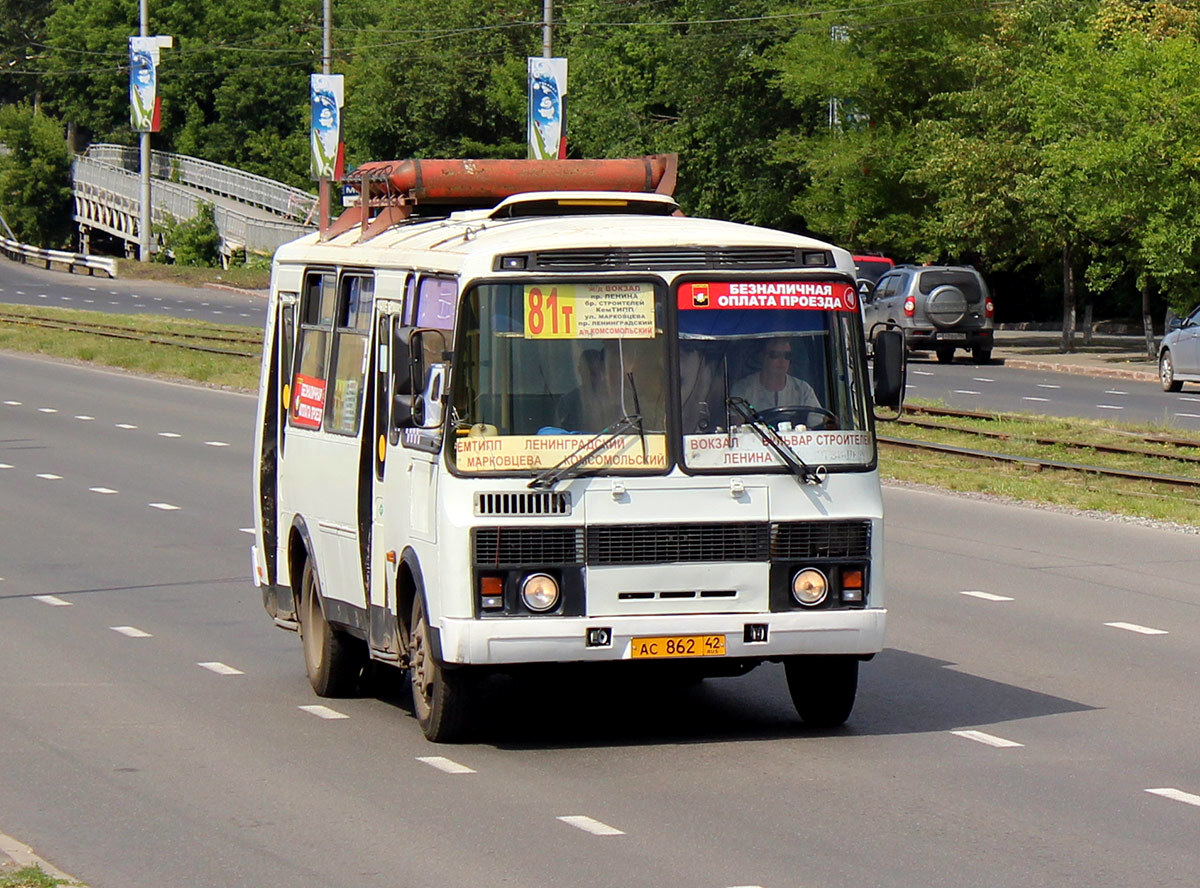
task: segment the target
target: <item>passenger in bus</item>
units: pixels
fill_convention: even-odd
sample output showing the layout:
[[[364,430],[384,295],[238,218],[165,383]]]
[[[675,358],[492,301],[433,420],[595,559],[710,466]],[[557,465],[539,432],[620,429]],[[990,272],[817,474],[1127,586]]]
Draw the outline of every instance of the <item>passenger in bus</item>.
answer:
[[[568,433],[589,430],[586,405],[594,403],[603,386],[604,366],[604,357],[602,351],[596,348],[587,348],[580,354],[577,365],[579,385],[563,394],[558,401],[555,420],[555,425]]]
[[[760,369],[736,381],[732,387],[731,395],[744,399],[759,411],[780,407],[822,407],[821,403],[810,384],[789,374],[793,353],[793,344],[788,338],[773,338],[766,341],[758,361]]]

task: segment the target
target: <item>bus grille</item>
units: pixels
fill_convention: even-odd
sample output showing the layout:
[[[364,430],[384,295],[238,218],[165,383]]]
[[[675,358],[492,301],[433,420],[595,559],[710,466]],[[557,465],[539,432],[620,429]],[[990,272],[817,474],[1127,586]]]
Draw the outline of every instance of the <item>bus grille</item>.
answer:
[[[577,565],[583,562],[584,529],[567,527],[527,528],[478,528],[474,528],[474,565],[493,569],[553,565]]]
[[[475,494],[474,511],[475,516],[516,516],[569,515],[571,511],[571,499],[567,492],[511,492],[479,493]]]
[[[781,269],[833,267],[832,256],[823,252],[782,247],[711,247],[707,248],[626,248],[541,251],[531,255],[530,269],[570,271],[611,270],[761,269]]]
[[[589,527],[587,533],[587,560],[590,565],[658,564],[688,562],[765,561],[768,556],[768,526],[764,524],[673,524],[669,525],[606,525]]]
[[[870,553],[870,521],[850,521],[846,522],[801,522],[773,524],[771,528],[770,554],[773,560],[797,560],[815,558],[867,558]]]

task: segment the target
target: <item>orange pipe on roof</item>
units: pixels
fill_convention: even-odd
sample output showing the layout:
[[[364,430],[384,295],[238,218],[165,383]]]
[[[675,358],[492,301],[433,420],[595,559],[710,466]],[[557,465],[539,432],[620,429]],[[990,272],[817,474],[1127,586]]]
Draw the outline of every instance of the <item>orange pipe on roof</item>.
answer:
[[[576,160],[551,160],[486,159],[377,161],[360,165],[345,177],[347,182],[369,188],[371,196],[403,194],[418,203],[425,202],[451,204],[487,200],[501,200],[514,194],[539,191],[564,191],[571,190],[673,193],[676,182],[677,154],[666,154],[632,158]]]

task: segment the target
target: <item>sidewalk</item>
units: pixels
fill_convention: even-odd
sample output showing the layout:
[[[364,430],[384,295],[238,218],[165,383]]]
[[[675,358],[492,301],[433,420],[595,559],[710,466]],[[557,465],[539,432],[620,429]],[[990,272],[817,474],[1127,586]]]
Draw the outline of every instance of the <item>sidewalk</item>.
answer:
[[[38,866],[47,875],[67,885],[82,886],[80,882],[68,874],[61,871],[37,855],[31,847],[3,833],[0,833],[0,877],[7,876],[29,867]]]
[[[1027,369],[1156,382],[1158,378],[1156,362],[1146,359],[1144,337],[1137,335],[1095,334],[1091,345],[1084,345],[1080,334],[1076,336],[1074,353],[1060,354],[1061,332],[996,330],[992,363],[1019,369]],[[970,358],[960,351],[956,356],[956,363]]]

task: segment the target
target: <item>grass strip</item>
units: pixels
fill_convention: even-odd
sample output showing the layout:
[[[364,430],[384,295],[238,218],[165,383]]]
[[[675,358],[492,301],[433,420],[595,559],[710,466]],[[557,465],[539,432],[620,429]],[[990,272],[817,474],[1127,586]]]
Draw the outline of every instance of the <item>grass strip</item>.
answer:
[[[31,866],[0,875],[0,888],[57,888],[61,886],[74,885],[75,883],[55,878],[46,873],[38,866]]]
[[[117,326],[167,340],[172,336],[204,335],[229,342],[231,350],[260,352],[261,344],[248,345],[244,340],[254,334],[254,328],[219,325],[191,319],[165,319],[155,316],[114,314],[66,309],[39,308],[35,313],[22,306],[0,305],[0,348],[92,363],[148,375],[186,380],[221,387],[255,391],[258,385],[260,359],[239,357],[192,351],[172,345],[112,338],[92,333],[3,323],[6,318],[46,317],[65,322]]]

